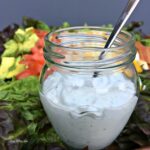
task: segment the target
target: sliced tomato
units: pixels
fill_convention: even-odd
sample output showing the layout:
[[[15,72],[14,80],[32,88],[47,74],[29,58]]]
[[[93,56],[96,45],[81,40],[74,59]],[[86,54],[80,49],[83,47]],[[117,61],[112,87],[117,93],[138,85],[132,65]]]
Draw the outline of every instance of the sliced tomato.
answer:
[[[36,47],[39,48],[43,48],[44,46],[44,39],[39,39],[36,44]]]
[[[145,46],[140,42],[138,40],[138,43],[137,41],[135,45],[139,53],[140,57],[140,59],[146,61],[148,63],[150,63],[150,47],[146,46]]]
[[[37,54],[29,55],[24,55],[23,59],[24,57],[24,60],[20,61],[24,63],[25,61],[29,62],[28,61],[30,62],[31,61],[37,61],[41,63],[42,63],[46,62],[44,60],[44,58],[42,54],[35,53]]]
[[[25,78],[29,76],[34,75],[34,73],[29,69],[27,69],[17,75],[16,78],[17,79],[19,80]]]

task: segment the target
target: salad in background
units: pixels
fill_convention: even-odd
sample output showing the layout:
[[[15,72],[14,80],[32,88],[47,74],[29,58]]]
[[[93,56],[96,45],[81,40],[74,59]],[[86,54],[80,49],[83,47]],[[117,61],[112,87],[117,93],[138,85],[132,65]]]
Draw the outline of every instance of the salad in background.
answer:
[[[55,27],[50,27],[46,24],[40,21],[25,17],[24,16],[23,22],[23,26],[19,26],[15,24],[13,26],[9,26],[5,28],[1,33],[0,31],[0,51],[1,55],[0,74],[0,79],[7,79],[15,77],[17,79],[21,79],[32,75],[35,76],[39,76],[41,70],[44,63],[43,51],[44,43],[44,38],[47,33],[55,29],[53,28]],[[149,36],[144,36],[139,32],[135,32],[136,34],[136,40],[137,40],[135,45],[138,51],[136,59],[134,62],[137,72],[141,73],[143,70],[149,70],[150,58],[150,40]],[[127,25],[129,26],[125,28],[127,31],[132,31],[137,27],[141,26],[141,22],[134,22],[134,23]],[[65,22],[62,27],[66,27],[71,26],[66,22]],[[107,27],[111,27],[111,25],[107,25]]]
[[[49,26],[41,21],[30,18],[24,17],[23,22],[21,26],[16,24],[7,27],[2,31],[0,33],[0,72],[0,138],[0,149],[11,149],[16,150],[25,149],[40,149],[61,150],[66,149],[65,145],[61,141],[60,139],[53,129],[46,116],[41,105],[38,92],[39,80],[39,76],[42,68],[45,62],[43,56],[44,38],[47,33],[59,28],[70,27],[69,23],[65,22],[59,27]],[[138,28],[144,23],[140,22],[133,22],[124,29],[135,33],[136,42],[135,45],[138,51],[136,59],[134,62],[136,69],[140,76],[140,85],[141,93],[140,100],[134,113],[128,124],[116,142],[106,149],[109,150],[114,149],[112,150],[122,149],[127,150],[132,149],[149,147],[150,139],[150,86],[150,36],[143,34]],[[112,25],[104,25],[107,27],[112,27]]]

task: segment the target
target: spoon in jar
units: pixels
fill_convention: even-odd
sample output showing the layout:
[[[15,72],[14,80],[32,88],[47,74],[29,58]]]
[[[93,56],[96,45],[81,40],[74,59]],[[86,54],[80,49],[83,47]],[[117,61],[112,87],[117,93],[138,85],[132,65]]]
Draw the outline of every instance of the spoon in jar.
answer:
[[[110,48],[113,43],[115,40],[117,36],[120,32],[123,27],[133,12],[140,1],[141,0],[129,0],[121,15],[118,20],[114,28],[107,41],[104,48]],[[106,52],[107,51],[102,51],[100,55],[99,56],[99,60],[103,58],[103,57]],[[93,77],[97,77],[98,73],[96,72],[95,71]]]

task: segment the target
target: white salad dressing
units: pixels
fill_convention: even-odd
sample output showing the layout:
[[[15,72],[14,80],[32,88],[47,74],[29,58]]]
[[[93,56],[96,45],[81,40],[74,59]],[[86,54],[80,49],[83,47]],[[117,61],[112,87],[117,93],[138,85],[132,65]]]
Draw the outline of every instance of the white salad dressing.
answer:
[[[44,108],[56,131],[64,141],[66,143],[72,147],[79,149],[88,146],[90,150],[97,150],[103,148],[111,143],[118,135],[121,131],[128,120],[135,106],[137,101],[136,90],[134,84],[126,77],[121,73],[114,74],[108,75],[102,75],[92,79],[92,73],[90,77],[90,75],[64,74],[55,72],[44,81],[43,90],[41,94],[41,98]]]

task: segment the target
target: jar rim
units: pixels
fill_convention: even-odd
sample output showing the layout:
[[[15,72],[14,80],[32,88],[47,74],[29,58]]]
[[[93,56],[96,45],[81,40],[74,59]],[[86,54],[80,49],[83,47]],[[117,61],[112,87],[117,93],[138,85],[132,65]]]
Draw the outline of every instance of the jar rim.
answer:
[[[71,46],[67,46],[61,45],[53,41],[49,40],[50,36],[51,36],[55,33],[58,33],[71,30],[86,29],[97,29],[101,30],[99,29],[106,31],[110,31],[110,32],[114,29],[112,28],[103,27],[93,26],[71,26],[73,27],[62,28],[64,29],[59,29],[49,33],[45,36],[45,41],[48,42],[54,46],[56,46],[60,48],[63,48],[71,50],[71,49],[76,50],[81,50],[81,48],[76,47],[72,48]],[[134,35],[133,37],[133,33],[130,33],[124,30],[123,29],[120,33],[128,36],[129,37],[128,41],[123,44],[124,45],[120,45],[116,47],[104,48],[98,47],[98,48],[97,52],[98,50],[105,51],[112,50],[116,49],[115,50],[124,48],[128,46],[134,42],[135,40]]]
[[[56,65],[65,68],[63,67],[73,70],[83,69],[87,70],[87,67],[93,69],[101,70],[104,69],[120,67],[123,65],[128,65],[126,64],[132,63],[135,58],[136,50],[134,47],[134,42],[135,40],[133,34],[126,31],[121,31],[119,35],[116,40],[117,46],[109,48],[103,48],[99,47],[99,43],[103,43],[107,41],[108,37],[113,29],[111,28],[100,27],[94,26],[75,26],[77,27],[72,27],[61,29],[59,29],[46,35],[45,40],[44,56],[47,61]],[[58,32],[58,38],[53,38],[56,40],[60,38],[61,39],[65,34],[63,33],[67,33],[65,39],[66,37],[70,40],[70,34],[74,33],[74,35],[78,34],[82,29],[91,29],[88,31],[96,31],[103,32],[108,35],[107,36],[104,41],[99,41],[99,39],[97,39],[98,43],[98,46],[91,46],[93,47],[88,46],[84,47],[77,46],[75,47],[70,45],[68,46],[65,45],[60,42],[60,43],[55,42],[51,40],[51,36],[52,38],[54,33],[56,36]],[[57,48],[64,49],[69,52],[73,53],[74,51],[78,51],[82,53],[89,52],[100,52],[98,53],[104,52],[108,52],[105,54],[109,54],[113,52],[119,55],[117,55],[107,59],[103,59],[89,60],[91,61],[85,60],[85,61],[78,59],[80,60],[72,61],[65,61],[65,57],[61,53],[60,55],[52,48]],[[92,34],[97,38],[102,37],[102,35],[100,35]],[[58,58],[63,60],[60,62],[54,61]],[[120,39],[122,40],[121,45],[117,45],[120,44]],[[75,37],[75,42],[78,41]],[[85,35],[89,32],[83,31],[86,33]],[[73,31],[79,31],[77,32],[72,32]],[[91,38],[88,34],[89,39]],[[69,32],[67,32],[67,31],[71,31]],[[68,34],[68,33],[69,33],[69,37]],[[94,40],[96,39],[91,39]]]

